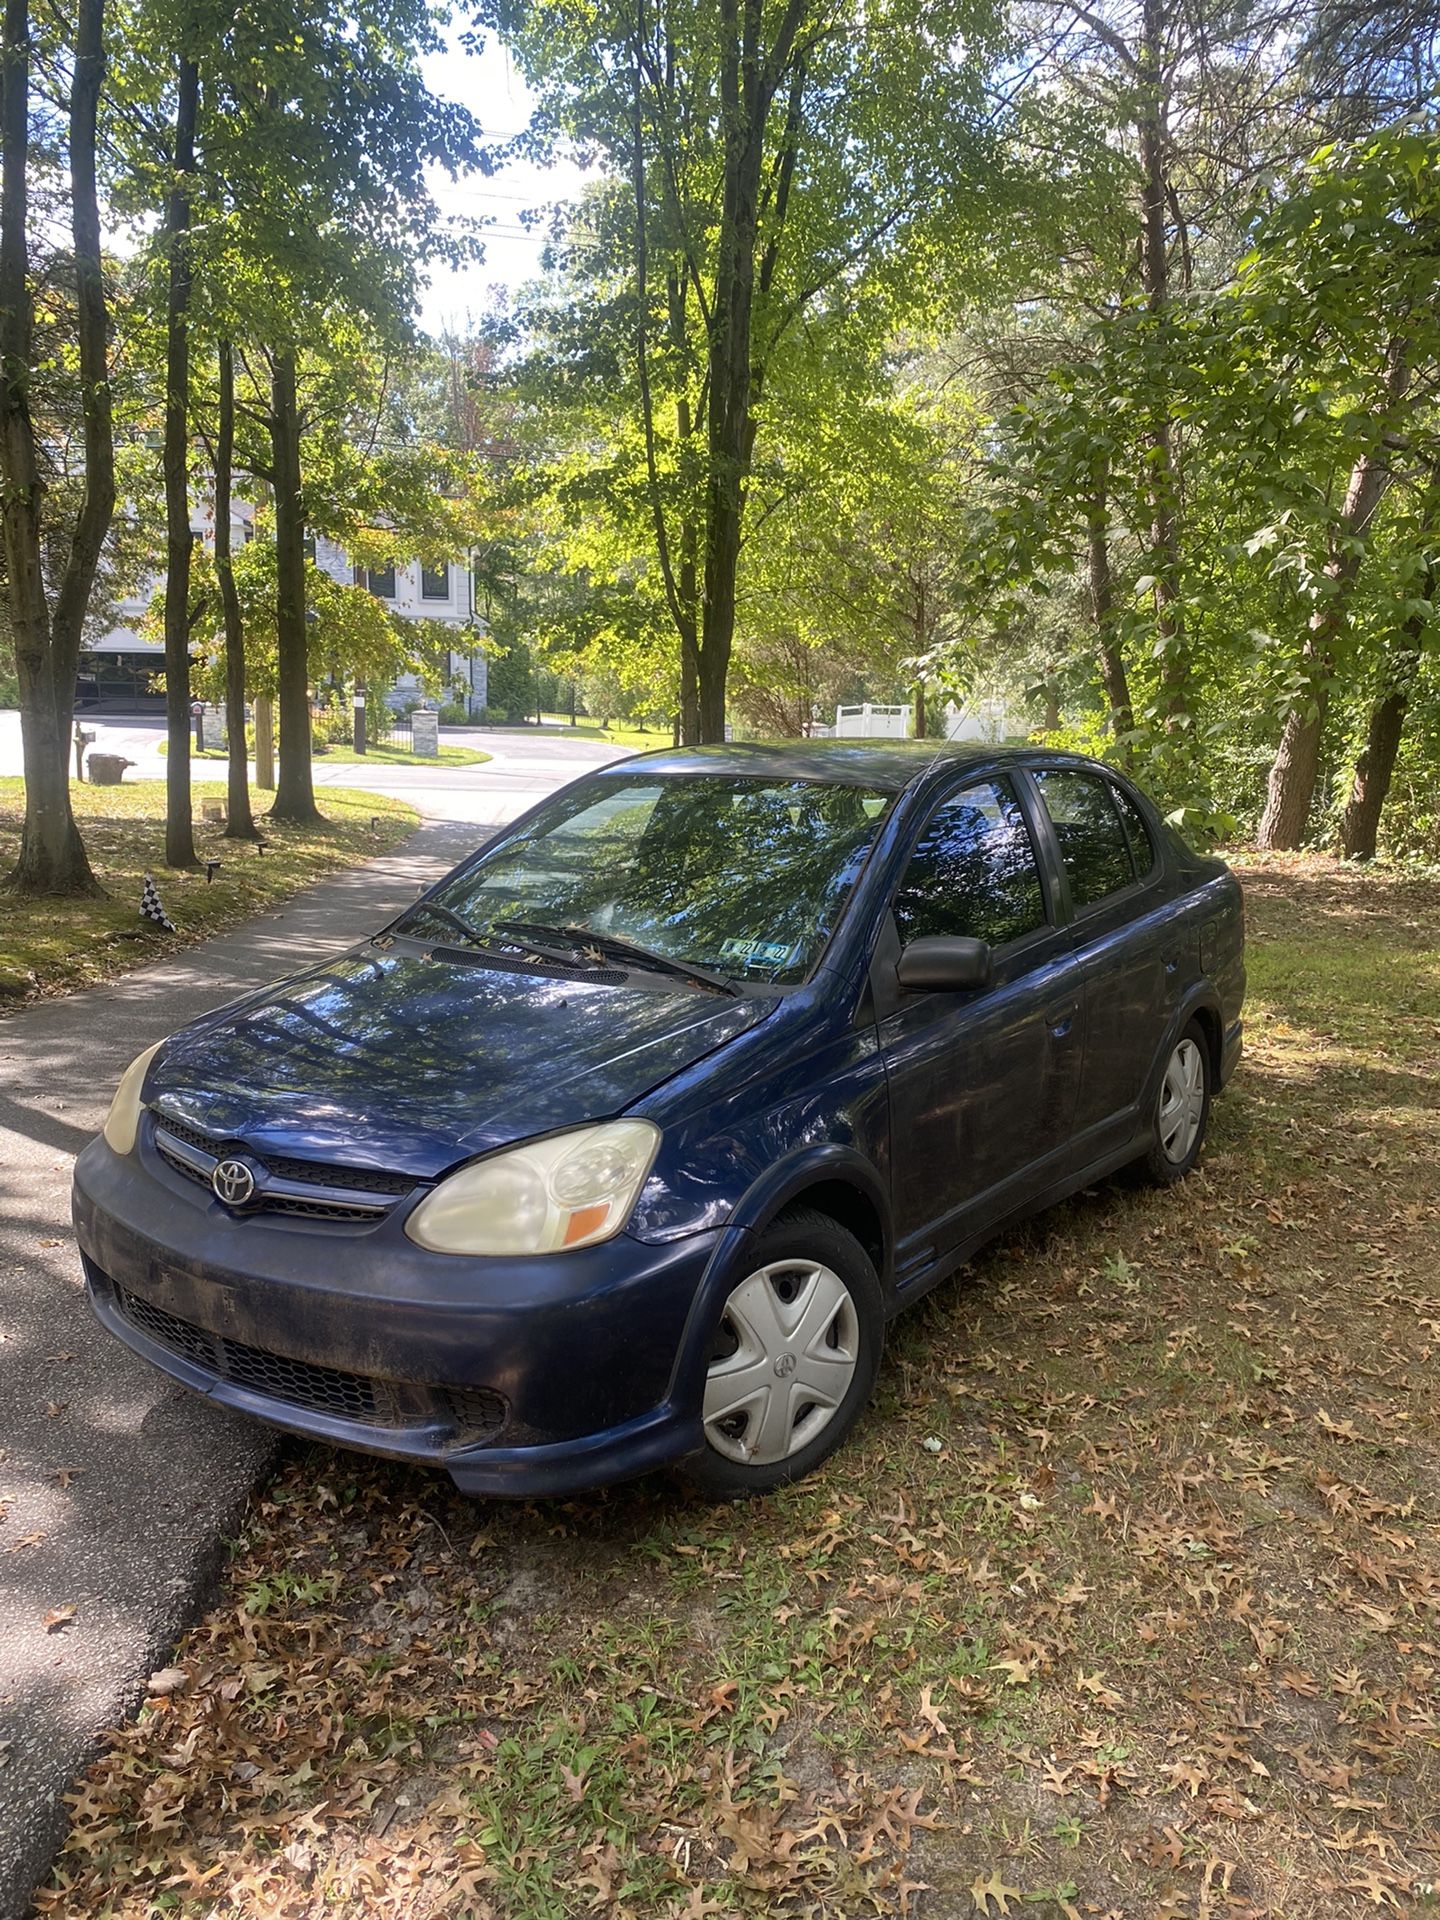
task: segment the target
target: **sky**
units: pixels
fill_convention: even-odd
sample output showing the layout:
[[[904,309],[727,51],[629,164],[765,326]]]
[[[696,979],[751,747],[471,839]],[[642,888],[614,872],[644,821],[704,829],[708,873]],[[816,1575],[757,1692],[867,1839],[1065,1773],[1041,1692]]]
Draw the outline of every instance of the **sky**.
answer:
[[[485,221],[483,262],[459,271],[435,271],[421,307],[421,324],[428,333],[465,328],[466,319],[492,304],[498,291],[512,292],[538,271],[543,242],[542,232],[523,233],[520,214],[573,197],[590,176],[572,162],[562,161],[549,168],[518,162],[487,177],[477,173],[452,184],[441,174],[431,184],[441,210]],[[510,136],[525,130],[533,99],[505,49],[491,35],[482,54],[465,52],[458,27],[448,34],[446,51],[427,57],[422,70],[433,93],[469,106],[488,138]]]

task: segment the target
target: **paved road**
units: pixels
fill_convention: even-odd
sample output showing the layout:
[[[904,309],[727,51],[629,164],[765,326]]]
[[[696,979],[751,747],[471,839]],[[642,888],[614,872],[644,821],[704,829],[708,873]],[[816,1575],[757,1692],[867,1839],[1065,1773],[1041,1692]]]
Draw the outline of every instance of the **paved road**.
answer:
[[[89,1316],[69,1224],[70,1162],[101,1124],[110,1093],[129,1059],[152,1041],[248,987],[293,970],[310,957],[350,945],[473,847],[483,830],[615,751],[600,744],[533,740],[480,769],[391,769],[381,784],[427,814],[427,824],[393,853],[317,886],[245,927],[85,993],[40,1004],[0,1023],[0,1920],[22,1915],[64,1829],[63,1791],[88,1759],[98,1733],[127,1715],[200,1599],[217,1563],[220,1545],[272,1450],[266,1432],[168,1382],[101,1333]]]
[[[417,767],[327,763],[323,756],[314,762],[315,786],[346,785],[403,797],[428,816],[495,826],[504,823],[565,780],[625,755],[629,750],[599,740],[506,731],[441,729],[441,744],[470,745],[493,755],[488,765]],[[93,750],[119,753],[133,763],[125,779],[164,778],[166,762],[158,750],[165,733],[162,716],[83,721],[97,736]],[[0,711],[0,776],[22,771],[18,714]],[[195,778],[225,780],[224,762],[195,762]]]

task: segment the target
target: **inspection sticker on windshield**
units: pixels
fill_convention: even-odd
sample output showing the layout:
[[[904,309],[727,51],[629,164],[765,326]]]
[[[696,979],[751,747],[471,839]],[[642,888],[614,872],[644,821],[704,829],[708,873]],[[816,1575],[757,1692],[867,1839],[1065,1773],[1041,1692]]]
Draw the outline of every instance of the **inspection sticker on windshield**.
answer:
[[[723,958],[754,964],[773,966],[783,966],[792,962],[796,951],[794,943],[730,938],[723,943],[720,951]]]

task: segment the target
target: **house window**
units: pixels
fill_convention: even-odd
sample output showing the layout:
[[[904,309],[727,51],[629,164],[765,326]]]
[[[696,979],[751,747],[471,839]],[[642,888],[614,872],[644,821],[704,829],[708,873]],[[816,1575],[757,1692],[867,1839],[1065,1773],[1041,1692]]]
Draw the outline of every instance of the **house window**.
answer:
[[[393,562],[389,567],[382,569],[369,569],[367,575],[367,585],[371,594],[383,599],[394,599],[396,592],[396,570]]]
[[[421,595],[424,600],[448,600],[450,596],[450,576],[448,563],[442,563],[438,570],[422,566],[421,575]]]

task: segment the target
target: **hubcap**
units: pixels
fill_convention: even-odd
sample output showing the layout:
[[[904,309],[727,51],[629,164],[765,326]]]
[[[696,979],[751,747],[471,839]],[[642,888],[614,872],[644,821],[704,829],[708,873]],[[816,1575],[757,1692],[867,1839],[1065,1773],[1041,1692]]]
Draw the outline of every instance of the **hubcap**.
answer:
[[[1204,1105],[1204,1068],[1199,1047],[1193,1039],[1185,1038],[1175,1048],[1167,1066],[1160,1099],[1158,1130],[1163,1152],[1174,1165],[1183,1162],[1193,1149],[1202,1121]]]
[[[829,1423],[846,1396],[858,1365],[860,1333],[855,1303],[838,1274],[811,1261],[793,1260],[770,1263],[739,1283],[725,1304],[715,1353],[708,1370],[701,1416],[708,1445],[730,1460],[747,1465],[779,1464],[808,1446]]]

